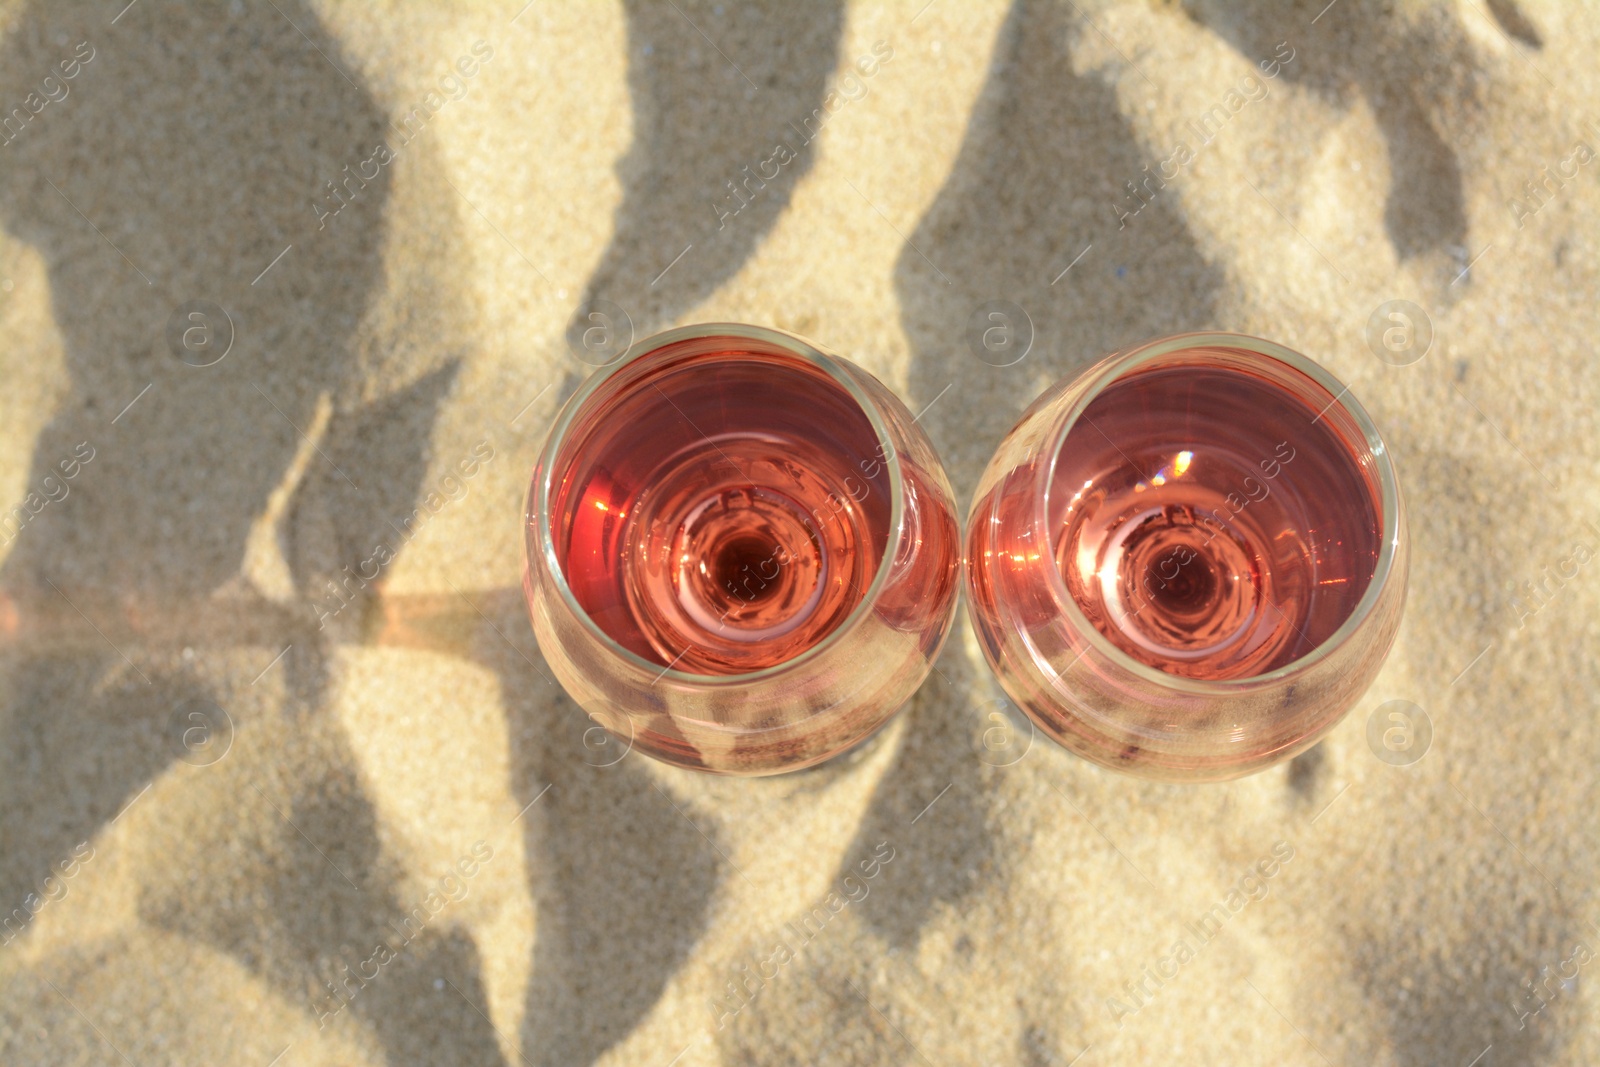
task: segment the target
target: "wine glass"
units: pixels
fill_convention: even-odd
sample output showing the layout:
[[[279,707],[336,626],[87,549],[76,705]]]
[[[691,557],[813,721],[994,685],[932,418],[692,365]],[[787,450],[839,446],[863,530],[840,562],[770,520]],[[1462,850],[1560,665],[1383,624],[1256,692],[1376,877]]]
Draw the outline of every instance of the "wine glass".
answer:
[[[930,442],[900,401],[872,376],[846,360],[795,336],[755,326],[721,323],[677,328],[642,342],[585,381],[560,412],[533,472],[526,510],[524,587],[535,633],[551,669],[573,699],[621,742],[674,765],[723,774],[768,775],[812,765],[854,746],[882,725],[924,679],[950,628],[958,588],[959,538],[950,485]]]
[[[1240,777],[1292,756],[1316,742],[1344,716],[1376,675],[1396,634],[1404,602],[1408,544],[1401,496],[1388,451],[1367,414],[1345,386],[1307,357],[1269,341],[1237,334],[1194,333],[1155,340],[1114,354],[1037,399],[998,448],[978,486],[966,534],[968,598],[982,649],[1008,694],[1044,732],[1072,751],[1104,766],[1153,779],[1201,781]]]

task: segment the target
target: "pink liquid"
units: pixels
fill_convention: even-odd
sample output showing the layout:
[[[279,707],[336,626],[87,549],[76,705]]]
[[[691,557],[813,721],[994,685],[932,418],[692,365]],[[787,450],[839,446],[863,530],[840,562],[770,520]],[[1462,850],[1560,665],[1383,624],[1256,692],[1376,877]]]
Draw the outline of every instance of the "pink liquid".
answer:
[[[1296,388],[1191,351],[1180,365],[1164,364],[1134,372],[1097,395],[1070,430],[1057,460],[1048,500],[1050,551],[1075,602],[1094,626],[1131,657],[1169,673],[1201,679],[1243,678],[1274,670],[1312,651],[1348,618],[1373,576],[1381,539],[1381,503],[1375,481],[1333,416],[1317,417],[1333,398],[1321,386],[1285,366]]]
[[[667,349],[630,363],[590,398],[555,464],[559,481],[552,503],[552,533],[563,574],[580,606],[614,641],[647,660],[690,673],[724,675],[756,671],[785,662],[826,638],[860,604],[885,554],[891,511],[890,482],[877,435],[853,396],[832,377],[807,362],[782,353],[739,350],[687,353]]]

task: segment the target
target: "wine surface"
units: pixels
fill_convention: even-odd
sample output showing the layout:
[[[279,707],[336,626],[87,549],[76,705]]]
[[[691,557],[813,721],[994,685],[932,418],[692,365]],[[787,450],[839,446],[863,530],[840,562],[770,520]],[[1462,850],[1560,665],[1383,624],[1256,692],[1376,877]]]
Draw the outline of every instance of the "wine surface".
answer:
[[[888,477],[875,431],[853,396],[830,375],[793,356],[734,350],[637,361],[613,377],[590,400],[557,460],[558,481],[550,520],[562,572],[581,607],[613,640],[649,661],[690,673],[725,675],[761,670],[787,661],[828,637],[861,602],[884,556],[891,510]]]
[[[1349,617],[1373,576],[1382,538],[1379,490],[1356,449],[1308,398],[1242,369],[1199,363],[1151,368],[1113,383],[1094,399],[1069,431],[1057,458],[1048,501],[1050,548],[1072,598],[1096,628],[1134,659],[1174,674],[1203,679],[1247,678],[1285,665],[1321,644]]]

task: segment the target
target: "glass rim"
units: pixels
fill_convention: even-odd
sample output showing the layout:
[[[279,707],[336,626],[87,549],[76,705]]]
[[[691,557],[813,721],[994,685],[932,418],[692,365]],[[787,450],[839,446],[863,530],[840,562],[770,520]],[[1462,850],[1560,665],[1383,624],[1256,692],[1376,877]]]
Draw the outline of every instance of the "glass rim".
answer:
[[[1139,343],[1098,363],[1082,393],[1053,426],[1044,444],[1050,456],[1034,519],[1039,530],[1048,528],[1050,492],[1065,440],[1087,407],[1112,384],[1142,366],[1179,351],[1210,346],[1239,348],[1255,356],[1283,363],[1323,387],[1333,398],[1327,408],[1341,407],[1357,425],[1375,462],[1380,499],[1382,527],[1379,554],[1364,594],[1339,627],[1307,653],[1271,671],[1239,678],[1201,679],[1171,674],[1137,660],[1110,641],[1085,616],[1068,590],[1058,561],[1052,553],[1047,570],[1051,597],[1078,637],[1118,667],[1153,685],[1187,694],[1207,696],[1228,695],[1268,686],[1302,674],[1337,652],[1368,619],[1390,581],[1398,551],[1400,504],[1399,486],[1386,445],[1366,410],[1350,391],[1350,387],[1307,356],[1272,341],[1252,335],[1222,331],[1199,331],[1165,336]]]
[[[524,546],[528,545],[527,526],[538,526],[539,551],[563,605],[577,619],[588,635],[608,654],[641,671],[657,673],[654,684],[665,679],[702,687],[734,688],[782,676],[814,660],[844,641],[871,613],[886,584],[898,532],[904,521],[904,481],[899,450],[891,439],[886,421],[862,386],[837,365],[846,358],[786,331],[743,323],[715,322],[675,327],[633,343],[623,356],[589,375],[563,405],[542,446],[538,461],[540,476],[530,487],[530,500],[524,511]],[[567,439],[581,409],[601,386],[626,367],[678,342],[724,337],[767,343],[824,373],[848,393],[869,422],[880,449],[880,460],[889,474],[890,511],[887,536],[872,579],[858,603],[842,622],[815,644],[787,660],[761,670],[731,674],[701,674],[664,667],[625,648],[601,628],[575,599],[556,553],[551,527],[550,502],[554,460]]]

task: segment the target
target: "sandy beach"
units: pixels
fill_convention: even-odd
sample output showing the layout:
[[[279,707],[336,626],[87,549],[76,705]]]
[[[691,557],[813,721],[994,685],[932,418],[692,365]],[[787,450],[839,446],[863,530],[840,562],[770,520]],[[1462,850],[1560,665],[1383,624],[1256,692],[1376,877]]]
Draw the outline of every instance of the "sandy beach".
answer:
[[[1570,1065],[1600,1063],[1600,837],[1595,818],[1600,699],[1600,360],[1600,11],[1560,0],[1046,0],[734,5],[691,0],[78,2],[0,2],[0,558],[0,1064],[334,1065],[1149,1064]],[[1294,761],[1222,786],[1159,785],[1101,771],[1010,720],[963,614],[931,677],[887,729],[855,752],[798,775],[743,781],[666,768],[604,737],[548,676],[521,601],[521,512],[534,458],[562,402],[592,370],[572,323],[603,299],[636,339],[675,325],[730,319],[793,330],[859,362],[921,414],[964,508],[997,442],[1044,386],[1148,336],[1209,327],[1262,335],[1302,351],[1349,384],[1389,441],[1414,537],[1406,621],[1381,675],[1339,728]],[[993,300],[1023,311],[1031,343],[1004,367],[968,343],[971,316]],[[1369,743],[1369,720],[1393,700],[1418,709],[1418,752],[1398,762]],[[1398,300],[1412,332],[1397,349],[1379,343]]]

